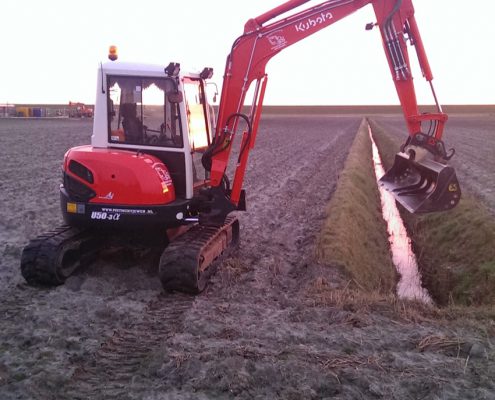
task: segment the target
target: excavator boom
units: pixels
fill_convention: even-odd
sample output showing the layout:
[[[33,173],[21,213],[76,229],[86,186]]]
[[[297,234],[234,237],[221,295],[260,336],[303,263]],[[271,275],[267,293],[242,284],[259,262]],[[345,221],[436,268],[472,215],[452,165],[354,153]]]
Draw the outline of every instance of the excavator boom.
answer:
[[[310,0],[291,0],[245,23],[243,34],[235,40],[227,60],[215,134],[210,138],[210,117],[212,112],[205,100],[204,81],[211,77],[212,69],[207,67],[200,73],[180,74],[180,64],[172,62],[164,69],[160,66],[138,67],[128,64],[101,67],[98,76],[92,145],[72,148],[65,155],[63,167],[64,181],[60,188],[62,212],[67,225],[38,236],[24,248],[21,258],[21,271],[27,282],[34,285],[60,285],[80,267],[92,261],[101,250],[110,247],[137,249],[147,248],[154,259],[160,253],[159,276],[165,289],[197,293],[203,290],[218,261],[234,248],[239,238],[239,222],[235,216],[228,216],[232,211],[245,209],[245,196],[242,187],[250,150],[254,147],[267,81],[265,68],[268,61],[282,50],[344,18],[367,4],[373,5],[377,21],[382,38],[384,50],[403,111],[409,135],[393,166],[382,179],[382,184],[412,213],[451,209],[459,201],[460,191],[454,170],[445,163],[453,154],[447,154],[442,139],[444,125],[447,119],[436,99],[431,82],[433,78],[415,19],[411,0],[328,0],[300,11],[294,10]],[[431,114],[421,113],[417,104],[405,39],[415,46],[424,77],[431,85],[438,111]],[[232,186],[226,172],[234,142],[240,145]],[[254,87],[250,112],[244,113],[244,101],[252,83]],[[195,159],[200,153],[206,174],[199,176]],[[239,140],[233,141],[241,125],[246,127]],[[71,104],[82,112],[90,110],[81,103]],[[117,59],[115,49],[109,53],[111,61]],[[425,133],[422,126],[430,126]]]
[[[224,219],[229,212],[244,207],[242,187],[249,151],[254,146],[267,80],[265,69],[267,62],[282,50],[342,19],[368,4],[373,6],[377,21],[375,25],[379,27],[385,53],[403,112],[409,135],[407,141],[396,158],[397,162],[383,178],[382,184],[394,194],[395,198],[411,212],[428,212],[450,209],[458,203],[460,196],[459,185],[452,168],[444,164],[453,154],[447,154],[442,138],[443,131],[447,116],[441,109],[432,85],[433,78],[415,18],[412,0],[330,0],[289,15],[294,9],[311,1],[307,0],[291,0],[247,22],[242,35],[234,41],[231,51],[227,58],[220,105],[214,140],[203,158],[204,167],[211,172],[210,211],[203,215],[204,220]],[[423,75],[430,84],[438,112],[427,114],[421,113],[417,103],[406,40],[414,45]],[[235,134],[241,121],[245,121],[246,128],[242,136],[239,155],[231,189],[225,187],[225,175]],[[250,112],[246,114],[241,113],[248,89],[255,81],[254,93]],[[427,152],[433,160],[425,162],[417,158],[418,148]],[[422,126],[429,127],[427,132],[423,132]]]

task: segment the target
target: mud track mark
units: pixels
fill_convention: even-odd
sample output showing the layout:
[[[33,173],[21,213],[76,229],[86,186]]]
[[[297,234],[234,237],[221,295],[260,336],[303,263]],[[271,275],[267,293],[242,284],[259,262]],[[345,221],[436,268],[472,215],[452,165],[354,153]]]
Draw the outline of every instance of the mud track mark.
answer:
[[[320,116],[311,118],[311,131],[306,126],[309,120],[288,118],[287,123],[293,126],[291,130],[284,130],[272,125],[270,118],[266,121],[258,143],[259,153],[253,152],[253,163],[257,166],[249,171],[246,181],[246,190],[248,194],[248,212],[241,216],[241,249],[239,256],[244,263],[252,267],[260,289],[272,288],[276,286],[284,292],[295,290],[300,284],[298,275],[304,271],[306,265],[314,262],[313,257],[315,239],[324,219],[327,203],[335,189],[339,174],[342,169],[350,147],[359,126],[360,118],[347,118],[337,119]],[[267,280],[272,283],[267,285]]]
[[[65,393],[72,398],[97,399],[95,398],[116,399],[128,398],[129,390],[141,392],[149,389],[149,382],[145,382],[140,379],[142,374],[156,376],[162,369],[175,368],[184,361],[179,351],[167,348],[167,341],[175,335],[182,332],[185,313],[190,309],[194,301],[194,297],[182,294],[164,295],[162,294],[148,304],[143,313],[143,320],[124,329],[117,330],[109,339],[102,343],[99,349],[92,355],[91,359],[77,366]]]

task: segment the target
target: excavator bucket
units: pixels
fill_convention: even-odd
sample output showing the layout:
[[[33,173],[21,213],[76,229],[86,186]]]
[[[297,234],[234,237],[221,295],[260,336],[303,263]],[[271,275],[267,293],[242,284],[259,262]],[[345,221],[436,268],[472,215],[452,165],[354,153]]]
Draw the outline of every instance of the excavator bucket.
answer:
[[[405,207],[410,213],[425,213],[448,210],[456,206],[460,199],[461,191],[454,169],[451,167],[429,159],[419,161],[411,160],[407,154],[401,152],[396,154],[394,164],[379,181],[381,185],[389,191],[401,205]]]

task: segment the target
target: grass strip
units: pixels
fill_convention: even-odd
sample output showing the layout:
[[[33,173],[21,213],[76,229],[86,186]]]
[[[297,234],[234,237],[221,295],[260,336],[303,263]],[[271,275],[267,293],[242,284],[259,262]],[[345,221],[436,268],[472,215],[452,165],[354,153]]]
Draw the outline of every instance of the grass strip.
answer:
[[[402,216],[412,238],[414,250],[417,256],[419,267],[423,277],[423,282],[438,305],[478,306],[495,304],[495,221],[483,203],[464,190],[460,203],[452,211],[420,215],[412,215],[399,206]],[[369,120],[374,138],[380,152],[385,169],[390,168],[401,143],[400,139],[390,135],[375,121]]]
[[[355,285],[369,292],[394,293],[398,277],[396,270],[392,262],[388,240],[388,236],[386,224],[382,217],[381,204],[373,166],[371,144],[366,120],[363,119],[351,148],[343,170],[340,175],[336,190],[327,208],[327,215],[318,240],[317,249],[317,258],[324,263],[342,266]]]

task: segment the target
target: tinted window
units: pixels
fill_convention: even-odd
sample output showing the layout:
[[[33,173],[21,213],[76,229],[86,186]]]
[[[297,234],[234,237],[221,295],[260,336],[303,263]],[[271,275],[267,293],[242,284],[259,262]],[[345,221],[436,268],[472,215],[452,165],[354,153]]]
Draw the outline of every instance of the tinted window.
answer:
[[[183,147],[183,143],[178,104],[169,102],[168,95],[176,92],[173,82],[169,79],[114,76],[110,76],[108,82],[109,132],[109,141],[113,143],[134,144],[171,147]]]

